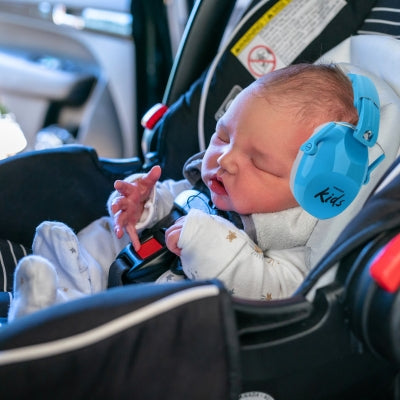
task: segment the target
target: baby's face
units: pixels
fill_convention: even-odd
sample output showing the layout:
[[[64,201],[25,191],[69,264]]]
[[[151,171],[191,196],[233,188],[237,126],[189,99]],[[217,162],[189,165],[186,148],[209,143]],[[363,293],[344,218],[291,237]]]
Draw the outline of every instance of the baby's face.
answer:
[[[298,206],[290,189],[290,175],[292,166],[301,145],[307,138],[304,127],[296,125],[295,116],[288,109],[286,113],[273,107],[262,97],[253,95],[251,89],[245,89],[237,97],[219,121],[203,160],[202,169],[203,180],[210,189],[213,203],[221,210],[235,211],[241,214],[275,212]]]

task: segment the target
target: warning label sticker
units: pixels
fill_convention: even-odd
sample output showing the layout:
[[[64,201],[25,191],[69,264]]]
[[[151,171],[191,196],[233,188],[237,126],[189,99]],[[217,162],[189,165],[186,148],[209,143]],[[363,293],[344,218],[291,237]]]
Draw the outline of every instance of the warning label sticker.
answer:
[[[276,57],[272,50],[268,47],[264,45],[258,45],[251,48],[250,52],[248,53],[248,57],[247,64],[250,71],[254,76],[261,76],[266,73],[274,70],[276,66]]]
[[[346,0],[279,0],[275,5],[265,12],[233,46],[231,51],[254,77],[257,78],[270,71],[290,64],[324,29],[346,4]]]

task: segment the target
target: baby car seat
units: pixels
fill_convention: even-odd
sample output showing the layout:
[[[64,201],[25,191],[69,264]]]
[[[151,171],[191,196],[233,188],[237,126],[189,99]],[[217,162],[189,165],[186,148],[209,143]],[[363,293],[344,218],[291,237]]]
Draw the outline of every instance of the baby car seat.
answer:
[[[369,272],[372,264],[383,272],[393,267],[384,261],[394,251],[398,253],[400,164],[398,160],[379,188],[365,204],[360,214],[349,224],[326,257],[314,270],[293,298],[265,303],[233,299],[218,282],[189,282],[162,285],[144,284],[115,288],[99,294],[46,309],[2,327],[0,337],[0,373],[2,384],[2,398],[13,399],[25,398],[27,393],[44,399],[61,398],[104,398],[231,399],[244,398],[287,399],[300,398],[323,399],[394,399],[398,389],[399,354],[398,329],[398,279],[392,292]],[[337,270],[334,280],[312,293],[317,281],[333,268]]]
[[[392,271],[394,266],[387,261],[396,250],[399,230],[398,189],[400,183],[398,161],[393,164],[398,152],[399,84],[396,74],[400,67],[398,42],[389,38],[355,36],[334,47],[336,43],[323,50],[330,61],[346,63],[349,71],[362,71],[373,79],[378,88],[382,106],[381,146],[386,157],[344,218],[348,227],[341,232],[338,225],[319,224],[312,238],[316,250],[310,255],[316,266],[294,296],[288,299],[268,302],[250,301],[231,297],[219,281],[188,281],[166,285],[144,284],[118,287],[96,295],[52,307],[0,327],[0,375],[2,398],[40,397],[44,398],[237,399],[291,399],[296,398],[325,399],[393,399],[398,393],[399,349],[396,335],[398,331],[396,310],[398,281],[392,286],[393,272],[385,279],[386,270]],[[1,237],[29,248],[36,225],[44,219],[60,219],[78,230],[104,213],[105,202],[115,179],[143,168],[137,159],[118,162],[98,158],[92,149],[74,146],[55,150],[25,154],[0,162],[0,181],[3,189],[0,193],[2,204],[10,205],[0,218]],[[155,156],[146,158],[147,165],[157,158],[166,166],[173,149],[165,133],[153,136],[152,145],[157,144]],[[155,129],[166,129],[179,107],[189,97],[184,96],[174,103]],[[336,16],[351,15],[352,8],[349,1]],[[171,177],[179,172],[177,163],[171,167]],[[370,61],[381,58],[386,62],[375,64]],[[269,8],[283,1],[267,3]],[[370,195],[376,182],[380,186]],[[211,132],[205,128],[205,138]],[[200,143],[195,140],[195,152]]]

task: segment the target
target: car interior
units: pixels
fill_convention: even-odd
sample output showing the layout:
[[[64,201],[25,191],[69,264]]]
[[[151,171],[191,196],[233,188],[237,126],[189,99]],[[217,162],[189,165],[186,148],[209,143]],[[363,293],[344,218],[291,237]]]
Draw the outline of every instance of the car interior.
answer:
[[[1,396],[5,399],[37,398],[254,399],[400,399],[400,354],[398,309],[400,277],[398,263],[400,220],[399,214],[400,90],[400,37],[399,28],[400,5],[394,0],[276,0],[118,1],[50,2],[0,0],[0,100],[5,111],[21,129],[27,142],[24,147],[0,161],[0,200],[6,207],[0,218],[0,285],[0,358]],[[105,292],[53,306],[7,324],[7,311],[12,298],[13,274],[18,260],[29,253],[36,227],[44,220],[64,221],[77,232],[107,212],[105,204],[116,180],[161,164],[163,178],[180,179],[186,158],[206,148],[218,120],[239,91],[270,70],[298,62],[336,62],[348,73],[365,75],[374,82],[381,103],[378,143],[367,151],[370,163],[379,159],[353,203],[336,218],[319,220],[308,242],[313,268],[296,292],[290,298],[268,301],[255,301],[232,296],[218,279],[155,284],[152,278],[129,284],[122,279],[132,266],[129,259],[116,260],[120,280],[113,281]],[[258,49],[257,63],[253,63],[252,48]],[[155,263],[166,262],[163,254]]]

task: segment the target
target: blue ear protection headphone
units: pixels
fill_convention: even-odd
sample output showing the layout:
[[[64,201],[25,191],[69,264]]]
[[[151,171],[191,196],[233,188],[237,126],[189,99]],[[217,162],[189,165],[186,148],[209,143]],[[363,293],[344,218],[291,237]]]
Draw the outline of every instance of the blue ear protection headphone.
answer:
[[[368,148],[376,144],[378,135],[380,116],[380,105],[378,93],[372,81],[365,76],[353,74],[348,75],[352,83],[354,96],[354,104],[358,111],[359,119],[356,126],[343,122],[330,122],[320,127],[301,147],[292,169],[291,180],[291,188],[297,202],[309,213],[319,219],[325,219],[334,217],[346,209],[357,195],[362,185],[367,183],[371,172],[383,159],[383,154],[369,166],[368,153]]]

